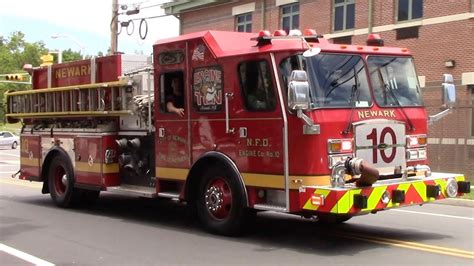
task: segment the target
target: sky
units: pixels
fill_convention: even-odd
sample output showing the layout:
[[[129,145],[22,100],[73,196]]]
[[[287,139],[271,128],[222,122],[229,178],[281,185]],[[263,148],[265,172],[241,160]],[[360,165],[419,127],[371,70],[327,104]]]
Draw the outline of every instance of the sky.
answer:
[[[1,0],[2,8],[0,8],[0,36],[8,38],[14,31],[22,31],[25,35],[25,39],[29,42],[43,41],[49,50],[64,50],[70,48],[74,51],[80,52],[83,46],[86,55],[96,55],[100,52],[106,54],[110,43],[110,24],[112,17],[112,0]],[[118,51],[128,54],[143,54],[148,55],[152,53],[152,45],[156,40],[177,36],[179,32],[179,20],[172,16],[166,16],[161,18],[147,19],[148,27],[148,33],[144,41],[140,38],[138,32],[140,20],[134,21],[134,31],[130,25],[128,30],[131,35],[127,35],[127,28],[123,28],[118,38]],[[118,0],[119,5],[126,5],[129,11],[139,4],[141,10],[139,14],[130,16],[124,15],[119,15],[119,21],[126,21],[130,19],[164,15],[164,11],[158,4],[170,1],[156,0]],[[53,40],[52,35],[64,36]]]

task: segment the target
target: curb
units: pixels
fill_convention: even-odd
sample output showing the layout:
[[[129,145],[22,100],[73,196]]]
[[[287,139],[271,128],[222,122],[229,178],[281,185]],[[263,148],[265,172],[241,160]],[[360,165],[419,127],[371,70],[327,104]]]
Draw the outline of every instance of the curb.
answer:
[[[443,205],[459,206],[464,207],[469,207],[474,208],[474,200],[462,199],[443,199],[445,200],[440,200],[432,203]]]

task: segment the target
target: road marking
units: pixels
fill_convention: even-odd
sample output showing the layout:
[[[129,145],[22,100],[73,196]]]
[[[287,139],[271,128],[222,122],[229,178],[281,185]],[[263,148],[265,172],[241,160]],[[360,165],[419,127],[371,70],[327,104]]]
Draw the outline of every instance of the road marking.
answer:
[[[6,153],[0,152],[0,155],[4,155],[9,156],[16,157],[20,158],[20,155]]]
[[[401,212],[418,214],[425,215],[442,217],[458,219],[469,220],[473,221],[474,219],[474,218],[458,216],[448,215],[442,214],[438,214],[422,212],[413,211],[405,210],[404,210],[393,209],[389,211]]]
[[[429,245],[413,242],[382,238],[378,237],[364,235],[360,235],[351,233],[342,233],[332,232],[329,234],[345,238],[365,241],[379,244],[383,244],[411,249],[417,250],[446,255],[471,259],[474,259],[474,252],[458,249]]]
[[[47,266],[54,266],[54,264],[44,260],[38,258],[34,256],[18,250],[8,246],[0,243],[0,251],[3,251],[18,258],[36,265]]]
[[[40,182],[33,182],[24,180],[10,179],[0,179],[0,183],[3,184],[13,185],[26,187],[31,188],[42,188],[42,183]]]

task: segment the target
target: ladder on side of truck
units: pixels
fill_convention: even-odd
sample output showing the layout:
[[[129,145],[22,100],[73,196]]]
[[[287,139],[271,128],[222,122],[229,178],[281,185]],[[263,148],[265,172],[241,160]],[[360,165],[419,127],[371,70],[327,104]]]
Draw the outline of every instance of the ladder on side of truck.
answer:
[[[133,97],[133,92],[132,81],[127,78],[118,81],[89,84],[24,91],[6,92],[7,104],[7,118],[42,118],[65,117],[100,116],[116,116],[132,114],[129,105]]]

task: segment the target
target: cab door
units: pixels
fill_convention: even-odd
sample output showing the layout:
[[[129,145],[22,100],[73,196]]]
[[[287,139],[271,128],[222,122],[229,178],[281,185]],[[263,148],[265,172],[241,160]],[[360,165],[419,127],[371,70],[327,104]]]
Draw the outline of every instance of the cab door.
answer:
[[[189,108],[188,104],[189,94],[189,85],[185,69],[184,50],[178,46],[171,49],[171,51],[162,51],[155,49],[155,82],[155,133],[156,175],[159,179],[173,181],[185,180],[186,174],[190,166],[189,123]],[[173,88],[175,80],[179,80],[182,92],[181,95],[173,95]],[[171,111],[167,106],[170,101],[178,108],[185,109],[180,113]]]
[[[274,71],[270,54],[254,55],[245,58],[233,59],[235,65],[230,69],[237,71],[228,75],[234,75],[232,88],[234,94],[229,100],[229,124],[234,133],[227,133],[227,138],[233,138],[234,150],[227,151],[234,156],[234,159],[242,172],[246,186],[263,187],[281,189],[285,189],[284,164],[284,123],[276,81],[273,76]]]

